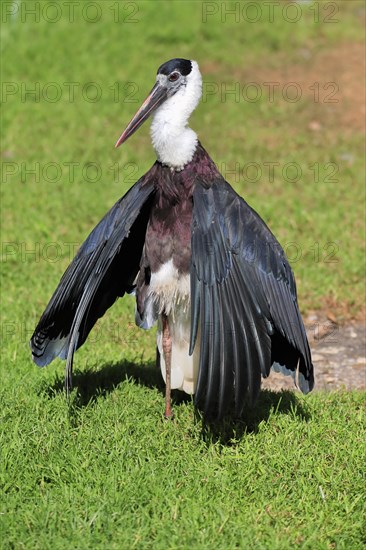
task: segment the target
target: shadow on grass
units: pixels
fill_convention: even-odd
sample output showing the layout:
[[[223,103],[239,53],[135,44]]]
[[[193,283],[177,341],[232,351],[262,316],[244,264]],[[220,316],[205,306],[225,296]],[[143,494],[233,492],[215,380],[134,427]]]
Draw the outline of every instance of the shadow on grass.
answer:
[[[128,361],[124,361],[114,364],[107,363],[97,370],[90,368],[83,371],[74,371],[72,378],[73,389],[77,391],[73,401],[74,405],[80,408],[86,406],[91,402],[96,401],[98,397],[107,395],[115,390],[118,385],[127,379],[131,379],[136,383],[152,388],[163,390],[164,384],[160,373],[152,362],[144,365],[132,363]],[[42,391],[52,397],[65,391],[64,377],[58,376],[52,385],[43,386]]]
[[[230,410],[222,420],[205,418],[200,411],[195,410],[195,423],[202,425],[201,437],[208,444],[219,442],[224,445],[233,445],[247,433],[257,433],[261,423],[266,422],[273,413],[290,415],[302,421],[310,420],[310,414],[306,409],[295,393],[285,390],[278,392],[262,390],[254,407],[246,409],[240,418],[236,417]],[[69,407],[70,420],[77,416],[77,411],[95,401],[101,396],[105,396],[114,391],[119,384],[126,380],[131,380],[135,383],[150,388],[158,389],[164,395],[165,385],[159,368],[152,362],[143,365],[125,361],[115,364],[105,364],[99,370],[89,369],[82,371],[76,371],[73,375],[73,386],[75,390],[70,400]],[[64,378],[59,376],[52,385],[42,385],[41,392],[51,397],[64,392]],[[190,403],[192,400],[191,396],[177,390],[172,392],[172,403],[173,409],[184,403]]]
[[[202,423],[202,430],[201,435],[203,440],[208,444],[215,443],[219,443],[223,445],[234,445],[247,433],[258,433],[260,425],[264,422],[267,422],[272,414],[284,414],[305,422],[309,421],[311,417],[310,413],[295,393],[287,390],[278,391],[262,390],[255,405],[245,410],[239,419],[234,413],[229,410],[225,417],[219,421],[214,419],[205,418],[196,410],[196,415]]]
[[[161,375],[160,369],[152,362],[143,365],[127,361],[123,361],[118,363],[112,364],[107,363],[97,370],[90,368],[83,371],[75,371],[72,377],[74,392],[72,402],[74,408],[82,408],[97,400],[100,396],[104,396],[114,391],[117,386],[122,382],[126,380],[131,380],[135,383],[150,388],[158,389],[163,395],[165,392],[165,384]],[[41,391],[52,397],[65,391],[64,377],[58,376],[53,384],[42,385]],[[191,396],[177,390],[172,392],[172,405],[178,405],[182,403],[191,401]]]

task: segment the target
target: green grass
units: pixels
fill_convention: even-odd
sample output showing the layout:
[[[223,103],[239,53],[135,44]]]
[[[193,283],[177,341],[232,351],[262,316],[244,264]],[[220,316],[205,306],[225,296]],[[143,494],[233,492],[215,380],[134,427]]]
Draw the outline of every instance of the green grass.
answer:
[[[276,394],[262,392],[258,411],[243,422],[225,422],[219,426],[206,426],[194,415],[191,403],[175,404],[175,421],[167,422],[162,419],[163,395],[154,384],[150,370],[122,364],[120,369],[108,366],[103,375],[93,372],[79,374],[77,378],[81,388],[78,397],[75,392],[68,412],[58,378],[47,376],[42,384],[23,378],[16,390],[3,392],[4,430],[2,441],[2,459],[5,496],[1,518],[4,548],[198,548],[336,548],[362,548],[362,514],[364,498],[364,450],[361,443],[365,433],[362,393],[341,392],[314,395],[305,400],[290,393]],[[111,383],[120,381],[127,372],[130,376],[113,389]],[[95,394],[95,386],[102,388]]]
[[[2,360],[1,383],[3,509],[0,517],[3,548],[293,548],[361,548],[366,537],[361,524],[364,493],[361,405],[365,397],[362,392],[319,394],[305,398],[264,392],[255,411],[240,423],[229,419],[219,426],[204,426],[190,402],[176,396],[174,423],[164,423],[160,375],[152,366],[155,353],[154,333],[139,331],[133,324],[133,299],[120,300],[97,325],[76,357],[75,389],[68,409],[62,389],[62,362],[40,371],[31,363],[28,342],[37,321],[75,249],[105,212],[155,160],[146,126],[118,151],[112,148],[118,136],[152,86],[157,65],[174,56],[198,59],[206,82],[219,86],[280,79],[287,67],[297,67],[301,74],[311,69],[317,56],[363,40],[362,2],[339,2],[338,23],[315,22],[311,3],[302,3],[303,17],[294,25],[277,16],[274,22],[221,21],[220,12],[203,23],[201,2],[138,2],[135,24],[124,20],[132,8],[120,3],[120,23],[113,22],[112,2],[100,2],[102,16],[96,23],[85,22],[76,8],[74,23],[64,16],[56,23],[19,16],[2,23],[2,82],[18,85],[16,93],[2,100]],[[314,103],[308,93],[300,102],[224,100],[218,92],[200,104],[191,121],[201,140],[223,173],[256,161],[264,172],[257,182],[236,173],[226,177],[267,222],[287,251],[297,279],[300,306],[304,314],[331,302],[342,305],[339,320],[358,315],[364,301],[363,200],[363,133],[356,127],[345,130],[338,118],[342,113]],[[295,184],[285,180],[279,170],[271,182],[264,171],[265,162],[294,163],[302,169],[302,178]],[[51,82],[62,91],[59,101],[53,102],[23,94],[22,85],[45,92]],[[102,94],[98,102],[86,101],[81,92],[89,81],[96,83]],[[338,166],[337,182],[329,181],[326,163]],[[70,102],[65,82],[76,82],[75,99]],[[320,120],[322,132],[309,131],[309,123]],[[115,102],[115,82],[119,82],[121,97]],[[314,81],[324,82],[321,71],[311,75]],[[318,183],[310,166],[320,165]],[[102,174],[94,182],[93,162]],[[55,168],[54,162],[62,173],[52,181]],[[75,162],[74,179],[68,167]]]

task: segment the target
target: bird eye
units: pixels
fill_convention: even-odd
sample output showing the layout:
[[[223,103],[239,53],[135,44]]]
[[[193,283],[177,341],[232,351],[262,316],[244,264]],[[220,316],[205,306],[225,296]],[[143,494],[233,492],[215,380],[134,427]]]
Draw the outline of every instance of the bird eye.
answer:
[[[174,82],[177,81],[180,76],[181,75],[177,72],[173,72],[169,77],[170,78],[168,78],[170,82]]]

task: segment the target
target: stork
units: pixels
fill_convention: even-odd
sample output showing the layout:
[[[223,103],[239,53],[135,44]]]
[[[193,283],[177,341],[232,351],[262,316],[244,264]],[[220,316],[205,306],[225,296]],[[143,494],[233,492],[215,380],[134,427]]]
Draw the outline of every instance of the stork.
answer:
[[[234,404],[236,415],[241,415],[245,407],[254,405],[262,382],[273,370],[293,377],[295,383],[304,394],[311,391],[314,385],[313,368],[308,341],[298,305],[294,276],[281,246],[259,215],[240,197],[223,177],[189,125],[188,120],[202,95],[202,79],[196,60],[173,59],[159,66],[154,87],[116,143],[116,148],[123,143],[152,115],[151,136],[158,160],[109,211],[88,236],[64,274],[36,328],[30,342],[33,359],[41,368],[57,357],[66,360],[66,388],[70,388],[74,351],[81,347],[95,323],[118,298],[134,291],[136,298],[136,325],[147,330],[157,323],[157,354],[166,387],[165,418],[172,417],[170,389],[179,389],[194,396],[196,406],[206,414],[212,414],[219,418]]]

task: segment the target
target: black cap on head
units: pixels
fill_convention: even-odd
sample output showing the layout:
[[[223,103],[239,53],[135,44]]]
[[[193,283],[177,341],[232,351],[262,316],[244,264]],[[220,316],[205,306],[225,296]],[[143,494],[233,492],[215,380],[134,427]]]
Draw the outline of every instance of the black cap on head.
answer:
[[[171,74],[174,70],[178,70],[183,76],[187,76],[191,72],[192,68],[192,64],[190,60],[183,59],[179,58],[175,58],[166,62],[159,67],[157,74],[162,74],[167,75]]]

